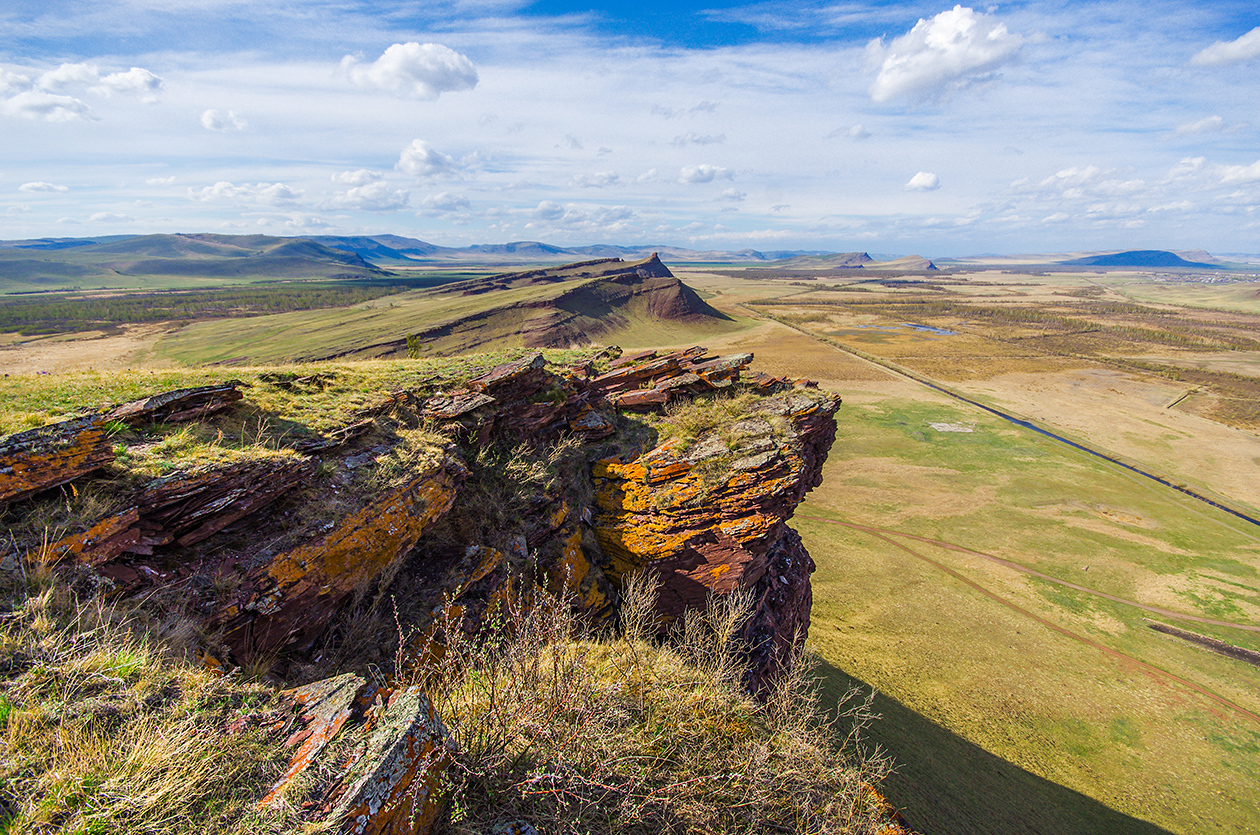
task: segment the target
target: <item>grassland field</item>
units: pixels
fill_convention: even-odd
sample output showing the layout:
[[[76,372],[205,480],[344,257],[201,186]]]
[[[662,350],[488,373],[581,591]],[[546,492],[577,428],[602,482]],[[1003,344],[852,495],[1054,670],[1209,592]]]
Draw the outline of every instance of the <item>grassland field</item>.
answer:
[[[742,278],[736,269],[675,268],[675,274],[731,319],[705,332],[638,313],[602,340],[629,347],[706,345],[717,351],[753,351],[761,371],[815,379],[845,397],[824,479],[793,520],[817,564],[810,643],[821,658],[824,691],[837,696],[853,684],[876,688],[880,719],[868,733],[900,763],[883,790],[923,835],[942,833],[1196,833],[1260,831],[1260,669],[1148,628],[1156,620],[1255,651],[1260,645],[1260,529],[1174,491],[943,394],[864,357],[887,363],[1187,484],[1253,514],[1260,508],[1260,317],[1247,299],[1256,284],[1181,285],[1131,272],[1026,274],[1011,265],[923,276],[852,278],[831,276],[799,282]],[[416,290],[340,308],[240,319],[214,319],[156,332],[119,363],[171,369],[250,356],[255,361],[292,360],[331,342],[359,349],[427,320],[457,319],[477,309],[476,298],[436,298]],[[15,370],[41,342],[9,338],[0,355]],[[107,337],[57,339],[63,353],[91,351]],[[5,383],[17,397],[23,378],[12,371]],[[511,323],[503,322],[502,347],[511,343]]]

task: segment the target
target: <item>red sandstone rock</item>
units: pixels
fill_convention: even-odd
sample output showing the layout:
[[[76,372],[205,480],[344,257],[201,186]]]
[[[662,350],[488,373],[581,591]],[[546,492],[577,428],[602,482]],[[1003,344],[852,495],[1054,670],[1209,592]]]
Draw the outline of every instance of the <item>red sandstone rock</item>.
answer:
[[[224,642],[239,659],[251,658],[291,644],[305,642],[322,631],[328,619],[356,588],[368,583],[412,549],[425,529],[449,510],[467,471],[458,460],[448,457],[413,475],[405,485],[382,492],[357,512],[336,521],[328,532],[272,557],[246,575],[238,600],[214,619],[224,630]]]
[[[294,712],[299,727],[284,743],[287,748],[297,747],[284,774],[258,804],[265,809],[295,790],[297,778],[322,759],[322,769],[336,775],[319,800],[305,804],[308,822],[329,826],[340,835],[429,835],[442,813],[441,776],[452,761],[455,744],[428,699],[416,686],[394,691],[369,685],[361,678],[350,673],[285,692],[282,697]],[[350,747],[350,761],[330,762],[324,754],[328,743],[339,736],[360,740]]]
[[[106,419],[100,415],[91,415],[13,434],[0,441],[0,503],[19,500],[68,482],[99,469],[115,459],[106,431]]]
[[[238,388],[241,384],[236,380],[224,384],[182,389],[166,392],[118,406],[106,415],[108,419],[121,420],[133,425],[149,422],[175,422],[201,418],[229,407],[243,396]]]
[[[290,489],[295,481],[309,475],[314,466],[306,459],[282,458],[247,462],[186,472],[154,480],[137,495],[130,508],[94,523],[87,531],[66,537],[47,547],[47,555],[56,561],[66,559],[98,567],[126,554],[152,555],[154,547],[175,544],[187,546],[204,540],[236,521],[270,504]]]
[[[835,434],[834,414],[840,402],[832,395],[798,391],[761,401],[751,415],[728,429],[736,438],[730,446],[718,435],[702,436],[686,451],[675,440],[629,461],[607,460],[595,464],[596,500],[595,533],[617,576],[643,569],[661,578],[660,613],[668,620],[705,603],[709,595],[744,587],[752,590],[756,603],[745,633],[754,667],[749,680],[755,691],[763,688],[795,641],[803,641],[808,627],[810,592],[808,578],[814,567],[796,535],[784,524],[808,490],[820,483],[822,465]]]

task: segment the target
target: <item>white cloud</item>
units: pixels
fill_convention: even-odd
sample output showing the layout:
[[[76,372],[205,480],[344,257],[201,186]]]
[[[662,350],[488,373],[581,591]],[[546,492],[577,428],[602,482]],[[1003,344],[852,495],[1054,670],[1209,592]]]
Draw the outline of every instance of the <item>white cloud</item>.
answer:
[[[31,89],[33,85],[29,77],[24,75],[0,68],[0,95],[6,96],[26,91]]]
[[[208,109],[201,114],[200,122],[204,129],[215,131],[244,130],[247,126],[247,122],[236,115],[234,111],[229,111],[225,114],[215,109]]]
[[[636,177],[636,182],[641,184],[658,181],[658,171],[656,168],[652,168]]]
[[[573,177],[570,184],[577,187],[588,188],[603,188],[615,185],[619,182],[619,175],[614,172],[606,171],[589,174],[580,174]]]
[[[63,122],[96,119],[88,105],[80,99],[69,96],[32,90],[20,93],[0,103],[0,114],[10,116],[53,122]]]
[[[1225,130],[1225,121],[1218,114],[1195,121],[1184,123],[1175,127],[1174,135],[1187,135],[1218,132]]]
[[[405,207],[409,202],[409,192],[405,190],[395,189],[385,182],[379,180],[350,188],[343,194],[337,196],[330,203],[330,207],[374,211],[393,211]]]
[[[192,199],[204,202],[222,200],[255,203],[266,205],[279,205],[290,204],[297,201],[303,193],[283,183],[245,183],[238,185],[225,181],[221,181],[198,190],[188,188],[188,196]]]
[[[97,66],[86,63],[64,63],[56,69],[42,73],[34,83],[43,90],[55,91],[74,86],[89,86],[92,92],[108,96],[117,93],[138,95],[147,102],[155,102],[163,87],[163,79],[146,69],[136,67],[102,76]]]
[[[688,132],[688,133],[674,137],[670,144],[677,146],[685,146],[690,144],[699,145],[721,144],[725,142],[726,138],[725,134],[710,135],[706,134],[701,135],[696,133]]]
[[[106,212],[98,212],[93,214],[89,217],[89,221],[96,222],[128,222],[133,221],[136,219],[129,215]]]
[[[536,208],[532,210],[530,214],[534,219],[548,221],[553,221],[558,220],[564,216],[565,212],[564,207],[559,203],[552,201],[545,200],[540,202]]]
[[[929,20],[920,19],[910,32],[895,39],[886,48],[881,38],[871,41],[867,48],[868,56],[880,65],[878,76],[869,91],[873,101],[882,102],[897,97],[932,98],[950,89],[960,87],[1012,60],[1021,47],[1023,37],[1009,32],[1005,26],[989,16],[957,4],[953,9],[941,13]]]
[[[698,184],[711,182],[717,179],[732,179],[732,175],[726,168],[707,164],[702,164],[695,166],[687,166],[680,169],[679,182],[685,184]]]
[[[399,170],[409,175],[422,178],[449,177],[457,177],[462,173],[457,162],[450,156],[430,147],[424,140],[416,139],[401,152],[399,160],[395,167]]]
[[[58,90],[68,86],[96,84],[100,79],[99,70],[93,65],[82,63],[64,63],[56,69],[45,72],[38,77],[35,85],[45,90]]]
[[[746,193],[733,187],[723,190],[719,196],[719,199],[736,202],[740,202],[746,199]]]
[[[1220,170],[1222,184],[1230,185],[1260,182],[1260,159],[1249,166],[1236,165],[1230,166],[1222,166]]]
[[[716,111],[718,104],[712,101],[704,100],[689,108],[675,108],[658,105],[653,105],[650,112],[666,119],[670,119],[685,116],[695,116],[702,113],[712,113]]]
[[[383,179],[383,173],[378,171],[366,169],[358,169],[351,171],[346,171],[333,175],[331,179],[335,182],[342,183],[353,186],[361,186],[378,181]]]
[[[426,196],[422,201],[421,206],[425,213],[432,214],[451,213],[469,209],[471,204],[468,198],[464,195],[447,192],[441,192],[437,194]]]
[[[474,88],[479,80],[475,67],[467,57],[441,44],[408,42],[391,45],[373,64],[363,64],[351,55],[343,59],[342,65],[353,82],[361,87],[385,91],[395,95],[425,100],[435,100],[444,92],[464,91]]]
[[[939,177],[935,174],[930,172],[920,171],[915,174],[904,186],[905,189],[911,191],[932,191],[940,188],[940,182]]]
[[[872,134],[861,124],[856,124],[850,127],[844,127],[838,128],[826,134],[825,138],[830,139],[841,137],[846,137],[857,140],[869,138]]]
[[[157,94],[162,91],[163,83],[161,78],[148,70],[132,66],[128,71],[111,73],[100,78],[98,84],[92,88],[93,92],[109,95],[113,93],[121,93],[137,95],[147,102],[157,101]]]
[[[1227,42],[1219,41],[1203,49],[1191,58],[1191,64],[1203,66],[1219,66],[1247,61],[1260,57],[1260,25],[1235,40]]]
[[[177,177],[173,176],[167,176],[169,177],[153,178],[146,179],[145,183],[148,185],[170,185],[177,182]]]
[[[54,184],[42,181],[26,182],[18,187],[18,191],[25,192],[64,192],[68,191],[68,187]]]

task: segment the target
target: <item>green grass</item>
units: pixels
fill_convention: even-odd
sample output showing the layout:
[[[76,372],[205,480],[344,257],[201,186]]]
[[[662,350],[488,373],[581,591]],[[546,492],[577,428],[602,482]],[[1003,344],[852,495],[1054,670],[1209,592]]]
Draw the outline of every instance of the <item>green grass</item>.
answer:
[[[454,388],[499,364],[519,358],[530,352],[518,348],[465,356],[373,361],[309,363],[298,366],[271,365],[228,368],[220,367],[111,372],[86,371],[52,375],[10,375],[0,379],[0,436],[174,389],[224,383],[233,379],[242,382],[246,401],[254,406],[257,418],[273,421],[268,431],[279,432],[294,424],[320,431],[344,425],[355,411],[379,402],[391,392],[400,389]],[[575,362],[584,355],[578,351],[546,350],[550,362],[561,364]],[[286,381],[314,378],[313,382],[290,384]]]
[[[1125,598],[1205,617],[1260,624],[1260,531],[1124,471],[973,410],[947,403],[889,398],[840,409],[838,438],[820,486],[799,510],[795,521],[819,569],[814,576],[813,646],[833,667],[837,687],[851,676],[885,693],[885,718],[871,730],[903,766],[888,782],[889,795],[922,832],[1157,832],[1145,821],[1173,832],[1247,831],[1260,825],[1260,762],[1246,751],[1260,736],[1260,724],[1168,678],[1185,678],[1254,713],[1260,713],[1260,670],[1151,632],[1138,608],[1033,578],[987,560],[904,538],[890,537],[940,565],[930,563],[868,533],[809,518],[813,516],[910,533],[999,556],[1067,581]],[[1194,623],[1192,629],[1250,649],[1260,647],[1260,633]],[[975,423],[971,434],[935,432],[927,423]],[[1004,605],[938,567],[950,569],[1015,607]],[[1154,666],[1148,671],[1095,645]],[[952,767],[952,757],[972,766]]]

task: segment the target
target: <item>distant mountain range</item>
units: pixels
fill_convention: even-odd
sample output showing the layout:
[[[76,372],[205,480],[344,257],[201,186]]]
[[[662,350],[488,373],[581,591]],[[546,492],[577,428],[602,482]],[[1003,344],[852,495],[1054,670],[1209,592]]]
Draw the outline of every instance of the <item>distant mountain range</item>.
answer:
[[[305,241],[330,249],[355,254],[366,262],[380,266],[401,266],[411,264],[488,264],[557,263],[596,258],[618,257],[629,260],[639,260],[658,253],[663,260],[676,263],[714,262],[718,263],[771,262],[804,256],[827,256],[835,254],[822,250],[729,251],[705,251],[658,245],[625,246],[603,245],[564,247],[533,241],[473,245],[466,247],[445,247],[417,239],[393,235],[357,236],[335,236],[327,235],[280,238],[258,235],[160,234],[137,236],[106,236],[91,238],[44,238],[24,240],[0,241],[0,248],[48,251],[80,250],[93,253],[142,254],[158,257],[188,257],[238,254],[240,250],[267,250],[287,242]]]

